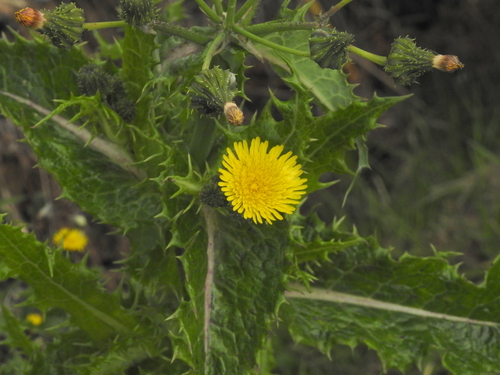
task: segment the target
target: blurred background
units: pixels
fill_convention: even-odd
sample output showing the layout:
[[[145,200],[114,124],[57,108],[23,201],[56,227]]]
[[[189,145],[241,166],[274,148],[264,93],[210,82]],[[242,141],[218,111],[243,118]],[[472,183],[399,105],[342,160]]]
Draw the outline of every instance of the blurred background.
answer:
[[[360,97],[406,95],[413,96],[384,113],[378,121],[385,126],[368,134],[371,169],[362,172],[344,206],[342,202],[352,180],[351,176],[325,175],[325,180],[338,180],[338,184],[313,194],[303,209],[315,210],[326,223],[343,216],[347,226],[356,226],[362,235],[375,234],[383,247],[393,247],[395,257],[405,252],[421,256],[432,255],[434,250],[459,253],[451,259],[472,282],[481,283],[486,269],[500,251],[500,201],[496,198],[500,187],[500,119],[499,115],[500,53],[500,3],[496,0],[354,0],[331,18],[332,27],[355,34],[355,45],[372,53],[387,55],[394,39],[400,36],[416,38],[417,45],[445,54],[457,55],[465,66],[463,70],[450,74],[434,71],[420,77],[419,83],[408,87],[397,86],[380,68],[354,55],[346,68],[350,82],[358,84],[355,91]],[[128,252],[128,242],[122,237],[109,234],[114,228],[94,222],[92,217],[67,200],[56,200],[61,191],[57,184],[46,172],[35,167],[37,158],[26,144],[19,142],[23,135],[7,120],[0,118],[0,212],[8,212],[8,220],[26,224],[44,242],[62,227],[80,227],[88,236],[89,266],[102,268],[111,289],[118,280],[114,262]],[[312,348],[294,345],[284,332],[279,331],[274,340],[277,350],[276,374],[286,375],[325,374],[401,374],[394,370],[384,371],[375,353],[363,346],[352,349],[340,345],[334,349],[330,360]],[[281,98],[286,98],[288,89],[266,64],[250,58],[246,93],[252,100],[244,109],[250,113],[259,110],[268,98],[268,86]],[[0,31],[10,38],[10,27],[28,36],[27,31],[15,23],[13,12],[27,6],[52,9],[61,1],[37,0],[0,0]],[[118,0],[80,0],[75,3],[86,11],[87,22],[116,20]],[[193,0],[184,0],[183,5],[188,17],[179,21],[187,25],[207,23]],[[440,366],[438,360],[432,356],[421,367],[408,370],[412,374],[448,374]],[[256,15],[258,22],[272,19],[281,1],[263,0],[263,10]],[[311,16],[336,4],[334,0],[319,0],[311,9]],[[102,33],[108,41],[121,34],[121,30],[106,30]],[[97,44],[89,33],[85,37],[90,54]],[[357,156],[354,152],[350,156],[354,168]],[[174,1],[163,1],[162,5],[171,5]],[[294,6],[300,2],[292,0],[289,5]],[[83,253],[74,253],[75,261]]]

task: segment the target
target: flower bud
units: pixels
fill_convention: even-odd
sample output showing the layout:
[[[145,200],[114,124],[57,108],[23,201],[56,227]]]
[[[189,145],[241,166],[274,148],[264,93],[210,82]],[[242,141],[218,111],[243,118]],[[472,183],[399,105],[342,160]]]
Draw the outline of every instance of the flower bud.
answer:
[[[121,10],[120,14],[120,18],[124,21],[131,26],[138,27],[146,26],[149,22],[157,18],[156,8],[153,5],[151,0],[121,0],[120,5]]]
[[[196,109],[202,114],[210,116],[217,116],[224,113],[229,123],[236,125],[240,125],[243,121],[244,117],[242,112],[233,101],[233,97],[239,92],[236,89],[236,76],[228,70],[223,70],[218,67],[207,70],[196,76],[194,81],[189,90],[192,107]]]
[[[110,75],[104,71],[102,67],[96,64],[87,64],[80,69],[78,73],[78,84],[81,93],[87,96],[93,96],[99,91],[103,101],[127,122],[132,121],[135,116],[135,105],[127,96],[123,83],[119,77]]]
[[[429,50],[417,47],[413,39],[406,37],[396,39],[393,44],[384,69],[390,74],[397,84],[405,85],[409,85],[415,82],[417,78],[433,68],[448,72],[452,72],[457,69],[464,68],[456,56],[446,55],[439,55]]]
[[[42,28],[43,25],[46,20],[43,13],[35,9],[27,7],[19,11],[15,12],[15,17],[17,22],[26,27],[37,30]]]
[[[81,93],[87,96],[91,96],[95,95],[98,91],[105,97],[111,92],[110,75],[105,72],[102,66],[92,63],[84,66],[78,71],[78,75],[77,80],[79,88]]]
[[[41,33],[47,35],[54,46],[61,48],[70,48],[76,43],[81,41],[81,36],[83,33],[84,13],[82,9],[76,7],[74,3],[63,3],[52,11],[47,10],[39,11],[30,8],[26,8],[16,13],[16,20],[22,25],[35,29]]]
[[[229,202],[228,202],[226,197],[218,185],[218,182],[220,182],[219,176],[214,176],[210,181],[210,182],[203,186],[200,192],[200,199],[202,203],[213,208],[217,208],[229,206]]]
[[[328,30],[320,29],[315,31],[314,31],[309,40],[311,58],[323,68],[337,69],[341,69],[344,64],[348,61],[348,53],[347,48],[354,40],[354,36],[346,32],[340,32],[335,30]]]

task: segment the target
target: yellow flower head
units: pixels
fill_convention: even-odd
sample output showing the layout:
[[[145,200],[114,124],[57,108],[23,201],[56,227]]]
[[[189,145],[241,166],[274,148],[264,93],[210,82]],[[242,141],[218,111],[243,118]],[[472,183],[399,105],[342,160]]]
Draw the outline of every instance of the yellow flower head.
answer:
[[[63,227],[57,232],[53,235],[52,240],[55,245],[60,246],[65,250],[70,251],[83,251],[87,245],[88,241],[88,237],[82,230],[78,229]]]
[[[294,205],[298,204],[305,193],[307,179],[298,178],[303,172],[300,165],[296,163],[297,156],[292,156],[292,151],[280,156],[284,148],[283,145],[273,147],[268,153],[268,141],[262,142],[258,136],[251,141],[250,148],[246,140],[234,143],[235,154],[229,147],[222,161],[224,168],[219,169],[221,181],[219,185],[233,207],[233,210],[243,215],[245,219],[251,218],[255,223],[263,223],[263,219],[270,224],[275,220],[283,220],[281,213],[291,214],[295,209]]]
[[[26,316],[26,320],[34,326],[38,326],[42,324],[43,322],[43,318],[41,314],[37,313],[31,313]]]

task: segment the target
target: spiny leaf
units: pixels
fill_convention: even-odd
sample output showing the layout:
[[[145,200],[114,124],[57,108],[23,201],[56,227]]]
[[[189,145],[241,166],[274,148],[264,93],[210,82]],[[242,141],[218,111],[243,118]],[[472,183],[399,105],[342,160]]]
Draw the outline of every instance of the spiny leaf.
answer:
[[[263,57],[271,62],[277,71],[285,81],[291,85],[293,89],[303,91],[303,90],[310,91],[311,93],[325,109],[332,111],[347,106],[357,99],[352,90],[354,86],[347,83],[345,74],[338,70],[326,69],[321,68],[318,64],[307,57],[298,56],[276,51],[266,46],[256,43],[256,47]],[[294,32],[271,33],[263,38],[278,44],[301,51],[309,51],[309,43],[310,31],[292,31]]]
[[[181,259],[186,270],[187,286],[191,301],[183,305],[174,317],[179,319],[183,343],[179,348],[178,356],[190,354],[196,370],[201,371],[204,363],[204,374],[249,374],[255,371],[258,351],[262,348],[272,318],[282,298],[283,286],[284,249],[287,244],[286,223],[282,222],[272,226],[251,224],[224,217],[211,209],[204,208],[208,240],[200,235],[186,247],[186,252]]]
[[[404,370],[412,363],[421,361],[429,352],[436,350],[442,354],[443,365],[455,374],[474,375],[497,372],[500,358],[500,285],[497,281],[500,277],[500,262],[498,258],[488,272],[485,283],[477,287],[457,274],[456,267],[451,266],[441,256],[422,258],[406,255],[397,260],[392,260],[389,250],[381,249],[373,239],[330,256],[331,263],[310,267],[324,289],[313,289],[313,293],[292,290],[288,295],[290,304],[281,311],[296,341],[315,346],[327,353],[336,342],[353,346],[363,342],[377,351],[386,367]]]
[[[102,340],[120,334],[131,334],[136,324],[133,318],[125,313],[121,308],[116,296],[108,294],[97,286],[97,280],[94,274],[80,265],[75,265],[62,257],[60,253],[54,254],[50,266],[46,254],[53,251],[37,241],[32,235],[22,233],[21,229],[5,225],[0,225],[0,255],[3,261],[22,279],[29,284],[35,290],[36,304],[43,309],[57,307],[61,308],[69,313],[76,324],[88,333],[90,337],[96,340]]]

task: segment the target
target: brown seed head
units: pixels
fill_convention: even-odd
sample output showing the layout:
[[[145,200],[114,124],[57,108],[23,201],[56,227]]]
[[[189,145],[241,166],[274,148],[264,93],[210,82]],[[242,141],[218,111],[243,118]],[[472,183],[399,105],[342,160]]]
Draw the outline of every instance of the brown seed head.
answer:
[[[462,69],[464,66],[459,60],[457,56],[451,55],[436,55],[432,61],[432,67],[445,72],[452,72],[458,69]]]
[[[243,123],[244,117],[243,113],[241,110],[235,103],[231,102],[227,102],[224,106],[224,113],[228,122],[233,125],[240,125]]]
[[[43,13],[37,10],[32,8],[27,7],[19,11],[15,12],[15,17],[18,23],[26,27],[33,29],[40,29],[43,25],[46,20]]]

